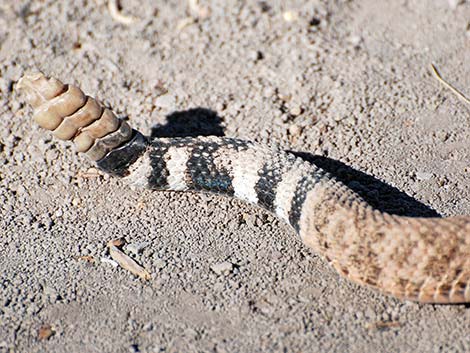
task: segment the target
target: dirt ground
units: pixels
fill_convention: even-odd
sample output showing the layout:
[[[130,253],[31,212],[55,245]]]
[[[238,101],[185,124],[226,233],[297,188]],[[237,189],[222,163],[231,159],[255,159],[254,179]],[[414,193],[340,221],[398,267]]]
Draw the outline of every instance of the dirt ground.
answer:
[[[156,136],[218,134],[277,144],[319,164],[341,178],[376,207],[389,212],[414,216],[470,214],[470,106],[439,84],[428,67],[433,62],[444,77],[470,96],[470,2],[457,0],[211,1],[121,1],[121,13],[131,20],[127,25],[111,14],[105,0],[52,1],[0,1],[0,352],[379,352],[470,352],[470,306],[437,306],[403,302],[353,284],[339,277],[322,259],[301,244],[290,227],[262,210],[235,200],[214,196],[132,190],[119,181],[94,173],[92,163],[74,152],[70,143],[59,142],[31,122],[31,113],[13,89],[25,70],[37,69],[83,88],[85,92],[98,97],[142,132]],[[106,241],[122,236],[130,243],[149,242],[144,249],[133,256],[153,274],[147,283],[101,259],[108,258]]]

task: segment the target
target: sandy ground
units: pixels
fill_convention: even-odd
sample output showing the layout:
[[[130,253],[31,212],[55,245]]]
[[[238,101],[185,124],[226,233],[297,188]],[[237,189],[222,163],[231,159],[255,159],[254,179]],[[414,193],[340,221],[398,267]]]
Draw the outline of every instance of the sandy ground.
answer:
[[[52,1],[0,1],[0,352],[304,352],[309,351],[348,352],[445,352],[470,351],[470,306],[439,306],[402,302],[344,281],[310,250],[303,246],[288,226],[260,209],[222,197],[131,190],[117,180],[93,175],[90,162],[73,152],[69,143],[58,142],[30,122],[30,109],[24,106],[14,90],[16,81],[27,69],[40,69],[67,82],[79,84],[87,93],[97,96],[138,129],[153,136],[215,134],[264,141],[301,153],[336,174],[380,209],[413,216],[470,214],[470,107],[438,83],[428,69],[433,61],[445,77],[470,96],[470,2],[449,0],[351,1],[201,1],[198,8],[189,9],[187,1],[122,1],[122,12],[136,19],[131,25],[119,24],[110,14],[104,0]],[[100,261],[107,256],[106,241],[122,236],[130,243],[147,241],[149,245],[134,257],[152,273],[154,279],[145,283],[125,271]],[[48,339],[39,339],[38,330],[50,324],[54,334]],[[227,271],[216,274],[217,265],[226,263]],[[79,259],[91,255],[95,264]]]

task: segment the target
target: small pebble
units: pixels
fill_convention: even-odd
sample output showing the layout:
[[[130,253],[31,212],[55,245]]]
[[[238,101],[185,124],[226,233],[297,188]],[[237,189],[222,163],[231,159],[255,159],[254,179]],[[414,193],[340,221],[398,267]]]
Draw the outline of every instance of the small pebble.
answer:
[[[154,266],[159,269],[161,269],[165,267],[166,265],[165,261],[161,260],[162,259],[158,259],[154,261]]]
[[[41,340],[47,340],[55,334],[55,330],[54,329],[51,325],[47,324],[45,324],[41,326],[38,331],[38,339]]]
[[[226,109],[227,105],[225,102],[217,102],[215,106],[216,111],[219,112],[220,112]]]
[[[299,106],[295,106],[290,109],[290,114],[295,117],[300,115],[302,112],[302,108]]]
[[[449,133],[445,131],[441,130],[437,132],[436,131],[436,136],[441,142],[445,142],[449,137]]]
[[[457,6],[463,3],[463,0],[448,0],[448,4],[451,9],[454,10],[458,7]]]
[[[136,255],[137,255],[145,248],[149,245],[149,242],[136,242],[134,243],[130,243],[126,245],[125,249],[130,252]]]
[[[87,169],[86,173],[89,174],[101,174],[101,173],[97,168],[91,167]]]
[[[283,14],[283,19],[287,22],[293,22],[298,20],[299,16],[297,12],[296,11],[288,10],[290,11],[285,11]]]
[[[101,257],[103,258],[100,259],[101,263],[106,263],[110,265],[115,268],[118,267],[118,263],[115,261],[108,258]]]
[[[227,261],[223,261],[225,262],[218,263],[211,266],[212,271],[213,271],[218,275],[226,275],[230,273],[233,269],[233,264]]]
[[[154,328],[154,326],[152,322],[148,322],[150,323],[145,324],[142,329],[145,331],[152,331]]]
[[[155,100],[154,104],[158,107],[170,110],[174,108],[176,104],[176,99],[173,95],[169,94],[165,94],[165,95],[160,96]]]
[[[298,125],[294,124],[289,127],[289,134],[292,136],[299,136],[301,133],[301,129]]]
[[[129,348],[129,352],[134,353],[140,352],[139,346],[136,344],[132,344]]]
[[[279,93],[278,95],[279,99],[285,102],[287,102],[291,100],[292,99],[292,95],[290,94]]]
[[[263,91],[263,96],[264,98],[268,98],[272,97],[275,93],[275,89],[273,87],[267,86],[269,87],[265,87]]]
[[[320,25],[321,21],[319,18],[315,17],[314,17],[309,21],[309,25],[313,27],[315,27]]]
[[[178,21],[176,26],[177,30],[181,30],[195,23],[195,19],[192,17],[187,17]]]
[[[55,289],[51,287],[47,287],[46,285],[43,290],[44,294],[48,296],[50,298],[54,300],[56,299],[58,295]]]
[[[417,172],[416,174],[416,178],[419,180],[425,181],[426,180],[430,180],[433,176],[433,174],[432,173],[422,172]]]
[[[354,47],[360,46],[358,45],[360,44],[362,40],[361,36],[355,35],[353,35],[349,37],[348,40]]]
[[[254,62],[256,62],[263,59],[263,53],[260,51],[252,51],[247,55],[249,55],[249,59]]]

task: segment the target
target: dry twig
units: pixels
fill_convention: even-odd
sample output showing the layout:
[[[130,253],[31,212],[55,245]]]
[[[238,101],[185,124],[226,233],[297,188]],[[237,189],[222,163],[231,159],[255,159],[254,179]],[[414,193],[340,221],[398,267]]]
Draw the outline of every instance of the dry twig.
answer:
[[[118,247],[122,246],[125,242],[121,239],[116,239],[108,242],[109,251],[112,258],[114,260],[123,268],[129,271],[135,275],[145,280],[150,280],[151,276],[149,272],[144,268],[137,263],[131,258],[120,250]]]
[[[461,92],[441,77],[441,76],[436,67],[432,64],[431,65],[431,69],[436,78],[446,87],[457,96],[466,103],[470,105],[470,99],[468,98]]]

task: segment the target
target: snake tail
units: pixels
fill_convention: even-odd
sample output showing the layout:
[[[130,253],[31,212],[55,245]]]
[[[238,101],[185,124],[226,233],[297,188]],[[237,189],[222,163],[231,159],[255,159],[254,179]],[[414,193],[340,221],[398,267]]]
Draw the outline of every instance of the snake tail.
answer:
[[[356,283],[368,286],[398,298],[426,303],[470,303],[470,218],[463,216],[443,218],[414,218],[387,214],[373,208],[351,189],[324,170],[284,151],[248,141],[223,137],[207,137],[149,138],[135,130],[96,100],[85,95],[79,88],[45,76],[41,73],[25,75],[16,86],[23,91],[27,101],[34,109],[34,120],[42,127],[49,130],[59,139],[72,141],[78,151],[86,154],[101,170],[118,177],[130,184],[156,190],[197,191],[228,195],[262,207],[291,225],[303,242],[332,265],[340,274]]]

